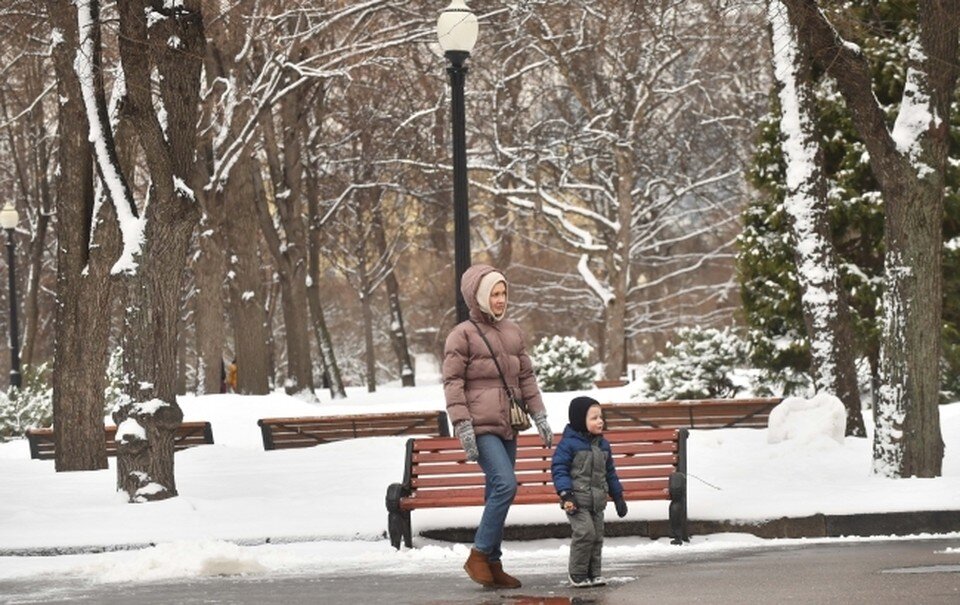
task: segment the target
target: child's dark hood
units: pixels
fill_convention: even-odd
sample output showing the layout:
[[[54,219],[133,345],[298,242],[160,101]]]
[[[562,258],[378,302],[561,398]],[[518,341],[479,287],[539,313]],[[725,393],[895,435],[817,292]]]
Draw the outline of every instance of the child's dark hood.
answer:
[[[568,413],[570,426],[577,432],[587,433],[586,418],[589,409],[593,406],[600,406],[599,402],[589,397],[584,396],[580,396],[571,400]]]

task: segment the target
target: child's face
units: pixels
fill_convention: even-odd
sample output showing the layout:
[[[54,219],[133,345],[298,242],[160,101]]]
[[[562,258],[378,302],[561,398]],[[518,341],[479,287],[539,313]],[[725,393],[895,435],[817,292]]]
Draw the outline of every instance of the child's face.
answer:
[[[603,418],[602,411],[599,405],[594,405],[589,408],[586,417],[586,426],[589,433],[593,435],[601,435],[603,431]]]

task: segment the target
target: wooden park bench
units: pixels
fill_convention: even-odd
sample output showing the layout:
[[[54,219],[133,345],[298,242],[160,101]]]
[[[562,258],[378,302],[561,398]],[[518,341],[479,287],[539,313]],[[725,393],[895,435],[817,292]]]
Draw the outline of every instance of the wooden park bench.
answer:
[[[458,438],[412,438],[407,443],[403,482],[389,485],[386,495],[389,534],[392,545],[399,549],[402,541],[409,549],[412,545],[411,511],[424,508],[479,506],[484,504],[485,475],[477,462],[468,462]],[[668,500],[671,534],[676,545],[688,539],[686,489],[686,445],[687,431],[683,429],[660,430],[645,428],[608,431],[604,436],[610,441],[619,478],[623,486],[625,500]],[[553,485],[550,471],[552,450],[544,448],[538,435],[523,434],[518,436],[516,471],[518,486],[514,504],[558,504],[559,500]]]
[[[655,428],[683,428],[706,429],[735,427],[766,428],[770,411],[783,400],[779,398],[752,398],[748,399],[680,400],[654,402],[620,403],[603,404],[603,412],[606,428],[612,429],[646,427]]]
[[[306,447],[347,439],[362,437],[410,435],[429,435],[446,437],[450,435],[446,411],[431,410],[426,411],[336,416],[281,418],[267,418],[258,420],[258,424],[261,428],[264,450]]]
[[[202,421],[200,422],[182,422],[175,432],[174,441],[175,452],[194,446],[214,443],[210,422]],[[32,459],[54,459],[55,453],[54,428],[31,428],[26,431]],[[116,456],[117,446],[115,438],[117,427],[109,425],[105,427],[106,449],[108,456]]]

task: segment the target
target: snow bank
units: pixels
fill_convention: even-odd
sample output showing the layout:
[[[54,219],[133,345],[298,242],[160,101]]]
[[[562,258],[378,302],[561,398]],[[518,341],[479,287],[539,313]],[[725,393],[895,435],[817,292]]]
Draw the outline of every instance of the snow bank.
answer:
[[[845,409],[841,401],[834,396],[824,393],[819,393],[810,399],[791,397],[786,398],[772,410],[769,416],[767,437],[768,443],[775,444],[790,440],[800,444],[810,444],[825,438],[829,438],[841,445],[844,443],[846,416]]]

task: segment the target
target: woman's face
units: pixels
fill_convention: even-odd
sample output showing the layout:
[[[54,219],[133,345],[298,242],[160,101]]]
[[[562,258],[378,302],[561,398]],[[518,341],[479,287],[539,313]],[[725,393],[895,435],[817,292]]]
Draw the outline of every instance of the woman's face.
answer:
[[[507,293],[506,284],[501,281],[495,285],[491,292],[489,300],[489,307],[495,317],[499,317],[503,315],[505,311],[507,302]]]

